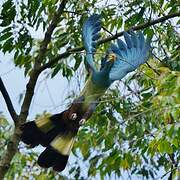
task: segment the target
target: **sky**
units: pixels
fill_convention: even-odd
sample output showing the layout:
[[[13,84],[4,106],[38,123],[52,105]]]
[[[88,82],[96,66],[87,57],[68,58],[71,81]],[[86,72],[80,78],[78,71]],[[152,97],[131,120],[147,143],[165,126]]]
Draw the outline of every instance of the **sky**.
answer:
[[[49,78],[46,77],[47,73],[51,72],[48,70],[44,72],[46,73],[42,73],[39,78],[36,87],[35,92],[32,103],[30,109],[28,119],[32,119],[36,116],[35,115],[43,113],[45,111],[47,111],[51,113],[57,113],[63,110],[67,106],[68,102],[66,101],[65,100],[67,96],[72,89],[73,87],[72,85],[76,86],[77,81],[75,82],[73,78],[70,82],[59,73],[53,79]],[[4,83],[9,94],[15,109],[19,114],[20,111],[21,103],[19,101],[21,95],[25,93],[26,83],[27,83],[29,78],[28,77],[24,77],[24,70],[14,66],[12,56],[11,54],[4,55],[1,51],[0,53],[0,75]],[[12,121],[3,98],[1,94],[0,95],[0,109],[10,122],[12,122]]]

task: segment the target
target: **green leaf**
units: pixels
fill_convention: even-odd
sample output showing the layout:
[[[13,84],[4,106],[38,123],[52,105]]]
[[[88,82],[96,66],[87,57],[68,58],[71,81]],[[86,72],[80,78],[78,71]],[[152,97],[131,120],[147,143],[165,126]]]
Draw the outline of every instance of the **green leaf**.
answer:
[[[7,40],[6,41],[3,45],[3,51],[4,53],[8,51],[10,53],[13,49],[14,48],[13,45],[13,40],[15,39],[12,38],[10,38]]]
[[[59,72],[62,67],[62,66],[63,65],[60,64],[56,65],[56,66],[54,70],[51,75],[51,79],[52,78]]]
[[[16,14],[16,10],[14,4],[12,0],[8,0],[2,5],[1,18],[3,19],[0,25],[1,26],[7,26],[11,24],[11,23],[14,19]]]
[[[160,152],[161,153],[165,153],[172,154],[173,153],[173,149],[170,143],[166,140],[160,140],[159,143],[158,148]]]
[[[177,149],[180,145],[180,140],[176,137],[172,140],[172,143]]]
[[[1,36],[0,37],[0,41],[6,40],[7,39],[12,36],[12,32],[8,32],[6,33]]]

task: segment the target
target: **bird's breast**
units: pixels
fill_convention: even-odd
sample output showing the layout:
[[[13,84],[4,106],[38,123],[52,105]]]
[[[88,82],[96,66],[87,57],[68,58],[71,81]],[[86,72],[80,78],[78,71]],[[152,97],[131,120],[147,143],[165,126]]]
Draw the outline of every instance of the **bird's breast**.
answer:
[[[87,80],[87,81],[84,88],[83,89],[80,95],[81,96],[83,96],[84,97],[83,106],[86,106],[84,107],[88,106],[88,105],[93,103],[97,103],[99,99],[103,94],[104,96],[104,94],[107,89],[107,88],[103,86],[99,83],[94,83],[91,77]]]

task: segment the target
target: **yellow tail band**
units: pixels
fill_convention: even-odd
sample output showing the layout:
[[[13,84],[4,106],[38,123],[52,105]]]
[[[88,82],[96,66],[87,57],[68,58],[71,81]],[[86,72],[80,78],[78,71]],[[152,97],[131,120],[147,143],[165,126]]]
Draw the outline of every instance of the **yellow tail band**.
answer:
[[[57,136],[51,143],[51,146],[57,151],[63,155],[69,155],[73,146],[73,145],[75,141],[75,137],[74,137],[67,135],[68,136],[63,135],[59,136],[61,135]]]
[[[50,116],[50,114],[46,114],[46,115],[39,118],[35,120],[35,123],[38,128],[43,132],[46,133],[51,130],[54,126],[54,125],[50,119],[51,114]]]

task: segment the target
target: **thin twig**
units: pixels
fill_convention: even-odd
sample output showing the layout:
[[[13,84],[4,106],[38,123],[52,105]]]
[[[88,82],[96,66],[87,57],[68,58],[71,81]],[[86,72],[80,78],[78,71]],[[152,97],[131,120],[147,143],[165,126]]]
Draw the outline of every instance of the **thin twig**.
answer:
[[[114,36],[114,34],[109,31],[106,27],[102,26],[102,29],[107,32],[112,36]]]
[[[158,75],[160,76],[160,73],[155,69],[147,62],[146,61],[147,66],[151,69]]]
[[[15,69],[17,68],[15,67],[14,67],[9,70],[1,74],[0,73],[0,77],[4,76],[8,74],[14,70]]]
[[[52,95],[51,94],[50,89],[49,89],[47,81],[45,81],[45,85],[47,90],[48,95],[53,106],[55,110],[56,109],[55,106],[56,106]]]
[[[9,95],[3,82],[0,76],[0,90],[5,101],[9,112],[14,122],[16,122],[18,118],[18,117],[14,108],[11,100]]]
[[[162,179],[168,174],[172,172],[173,171],[178,170],[176,169],[180,168],[180,166],[178,166],[168,171],[163,175],[160,177]],[[155,178],[158,179],[160,178]]]
[[[162,63],[164,61],[162,60],[158,57],[152,52],[152,54],[158,61]]]

